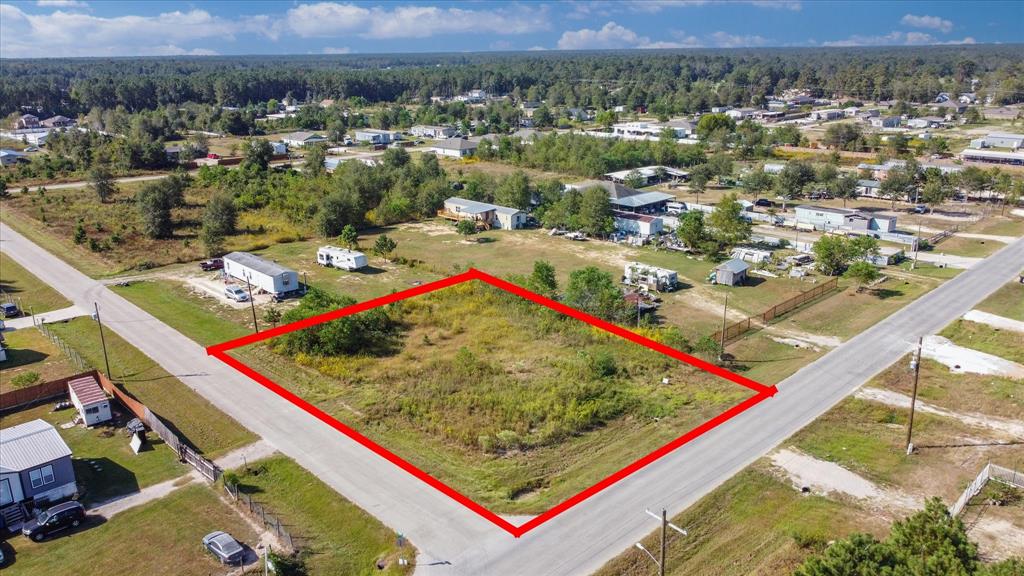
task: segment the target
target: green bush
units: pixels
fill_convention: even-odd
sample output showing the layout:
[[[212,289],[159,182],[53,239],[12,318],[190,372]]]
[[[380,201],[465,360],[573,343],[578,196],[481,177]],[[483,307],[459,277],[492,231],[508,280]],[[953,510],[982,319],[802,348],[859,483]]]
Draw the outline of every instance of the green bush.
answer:
[[[41,375],[38,372],[30,371],[15,375],[10,381],[13,387],[23,387],[30,386],[37,383],[41,379]]]

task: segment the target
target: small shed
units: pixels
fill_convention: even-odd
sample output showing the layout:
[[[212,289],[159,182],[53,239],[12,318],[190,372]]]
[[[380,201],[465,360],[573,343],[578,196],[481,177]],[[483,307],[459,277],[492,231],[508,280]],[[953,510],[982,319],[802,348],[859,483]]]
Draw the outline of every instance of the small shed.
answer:
[[[739,259],[734,258],[723,263],[715,268],[715,283],[724,285],[733,286],[744,283],[748,277],[749,264]]]
[[[69,393],[72,402],[81,416],[86,426],[92,426],[112,419],[110,401],[93,375],[75,379],[68,381]]]

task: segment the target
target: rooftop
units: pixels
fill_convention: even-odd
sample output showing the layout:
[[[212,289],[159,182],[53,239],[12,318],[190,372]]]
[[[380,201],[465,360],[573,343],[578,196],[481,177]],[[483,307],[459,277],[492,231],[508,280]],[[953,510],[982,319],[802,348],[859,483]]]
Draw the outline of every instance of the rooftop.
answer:
[[[231,261],[251,269],[271,276],[275,276],[285,273],[294,273],[296,272],[275,262],[268,260],[247,252],[233,252],[222,257],[226,261]]]
[[[475,142],[461,138],[448,138],[434,144],[432,148],[436,148],[450,150],[472,150],[478,148],[478,144]]]
[[[280,140],[305,141],[312,139],[327,140],[324,137],[312,132],[299,131],[283,135]]]
[[[740,273],[745,271],[750,268],[749,264],[739,259],[734,258],[719,265],[714,269],[719,270],[727,270],[733,273]]]
[[[87,405],[108,400],[107,397],[94,376],[87,376],[68,381],[68,385],[71,391],[81,404]]]
[[[52,425],[40,419],[7,428],[0,429],[0,472],[7,473],[21,472],[72,455],[70,449]]]

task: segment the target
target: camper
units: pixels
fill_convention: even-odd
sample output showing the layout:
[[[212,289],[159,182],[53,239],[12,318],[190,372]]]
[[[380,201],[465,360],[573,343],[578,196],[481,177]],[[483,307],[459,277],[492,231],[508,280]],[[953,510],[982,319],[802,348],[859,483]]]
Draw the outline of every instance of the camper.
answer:
[[[343,270],[352,271],[360,269],[368,265],[368,261],[366,257],[363,253],[328,245],[319,248],[317,254],[317,263],[322,266],[338,268]]]
[[[644,287],[650,290],[663,291],[670,291],[675,290],[678,286],[677,272],[644,264],[637,262],[632,262],[625,265],[624,271],[623,282],[628,285]]]

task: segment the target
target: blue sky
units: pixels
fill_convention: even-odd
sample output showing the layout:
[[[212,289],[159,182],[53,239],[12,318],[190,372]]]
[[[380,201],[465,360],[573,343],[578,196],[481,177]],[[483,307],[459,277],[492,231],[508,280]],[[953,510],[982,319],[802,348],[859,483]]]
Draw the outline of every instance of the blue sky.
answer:
[[[229,1],[207,2],[42,0],[36,1],[0,1],[0,57],[256,54],[306,54],[463,51],[796,46],[903,45],[1024,42],[1024,2],[1019,1],[833,2],[809,0],[643,0],[536,2],[467,1],[463,2],[289,2]]]

